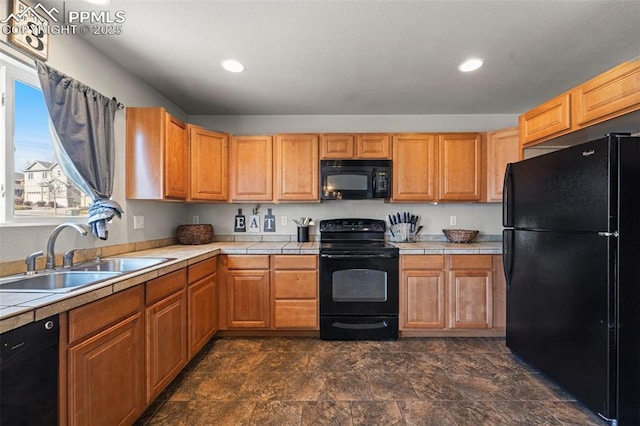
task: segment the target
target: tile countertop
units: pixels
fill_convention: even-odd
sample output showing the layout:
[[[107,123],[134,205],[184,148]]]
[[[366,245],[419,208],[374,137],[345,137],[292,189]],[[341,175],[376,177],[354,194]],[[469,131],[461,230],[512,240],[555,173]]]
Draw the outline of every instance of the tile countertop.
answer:
[[[199,245],[175,245],[129,253],[118,257],[165,257],[176,258],[174,260],[131,273],[65,293],[39,292],[30,293],[8,292],[0,292],[0,333],[13,329],[31,322],[40,320],[91,302],[145,282],[162,275],[220,254],[319,254],[319,242],[300,243],[296,242],[214,242],[209,244]],[[400,249],[400,254],[502,254],[501,242],[482,242],[466,244],[457,244],[425,241],[414,243],[391,243]]]

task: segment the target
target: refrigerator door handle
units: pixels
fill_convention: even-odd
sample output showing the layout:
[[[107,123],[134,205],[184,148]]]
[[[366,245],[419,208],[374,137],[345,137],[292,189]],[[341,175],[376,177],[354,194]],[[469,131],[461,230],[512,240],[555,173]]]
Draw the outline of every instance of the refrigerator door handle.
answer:
[[[508,163],[506,167],[504,180],[503,183],[503,218],[502,220],[505,227],[513,226],[513,218],[511,198],[513,184],[512,171],[512,164]]]
[[[503,266],[505,277],[506,283],[506,287],[507,293],[510,289],[511,285],[511,278],[513,262],[513,252],[512,247],[513,245],[514,231],[510,230],[504,230],[503,233]]]
[[[607,237],[612,237],[616,238],[620,235],[619,234],[616,230],[615,232],[598,232],[599,237],[600,236]]]

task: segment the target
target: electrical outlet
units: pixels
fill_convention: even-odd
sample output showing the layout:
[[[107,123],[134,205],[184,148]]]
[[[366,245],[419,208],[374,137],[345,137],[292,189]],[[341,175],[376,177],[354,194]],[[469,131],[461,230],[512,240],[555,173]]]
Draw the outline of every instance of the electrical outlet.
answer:
[[[450,226],[455,226],[457,223],[457,217],[455,216],[450,216]]]
[[[133,224],[134,230],[144,229],[144,216],[134,216],[133,219]]]
[[[281,225],[283,226],[287,226],[288,224],[288,217],[283,215],[282,217],[281,215]]]
[[[192,217],[192,224],[199,224],[199,216],[195,215],[193,216]]]

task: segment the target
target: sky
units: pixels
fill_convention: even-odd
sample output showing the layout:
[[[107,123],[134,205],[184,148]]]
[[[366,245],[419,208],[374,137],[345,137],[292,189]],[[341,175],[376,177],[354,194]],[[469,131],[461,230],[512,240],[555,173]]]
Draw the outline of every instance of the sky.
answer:
[[[14,158],[15,172],[22,172],[31,162],[38,160],[51,162],[55,161],[49,134],[49,127],[48,114],[43,95],[40,89],[16,80],[15,85],[14,148],[15,146]]]

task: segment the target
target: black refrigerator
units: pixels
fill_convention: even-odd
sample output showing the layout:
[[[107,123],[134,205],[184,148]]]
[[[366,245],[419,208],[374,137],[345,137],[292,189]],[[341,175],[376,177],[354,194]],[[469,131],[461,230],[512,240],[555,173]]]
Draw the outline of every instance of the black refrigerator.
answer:
[[[604,419],[622,426],[640,424],[640,137],[609,135],[603,138],[508,165],[505,173],[503,207],[503,244],[504,266],[507,283],[507,312],[506,343],[513,353],[543,373]]]

